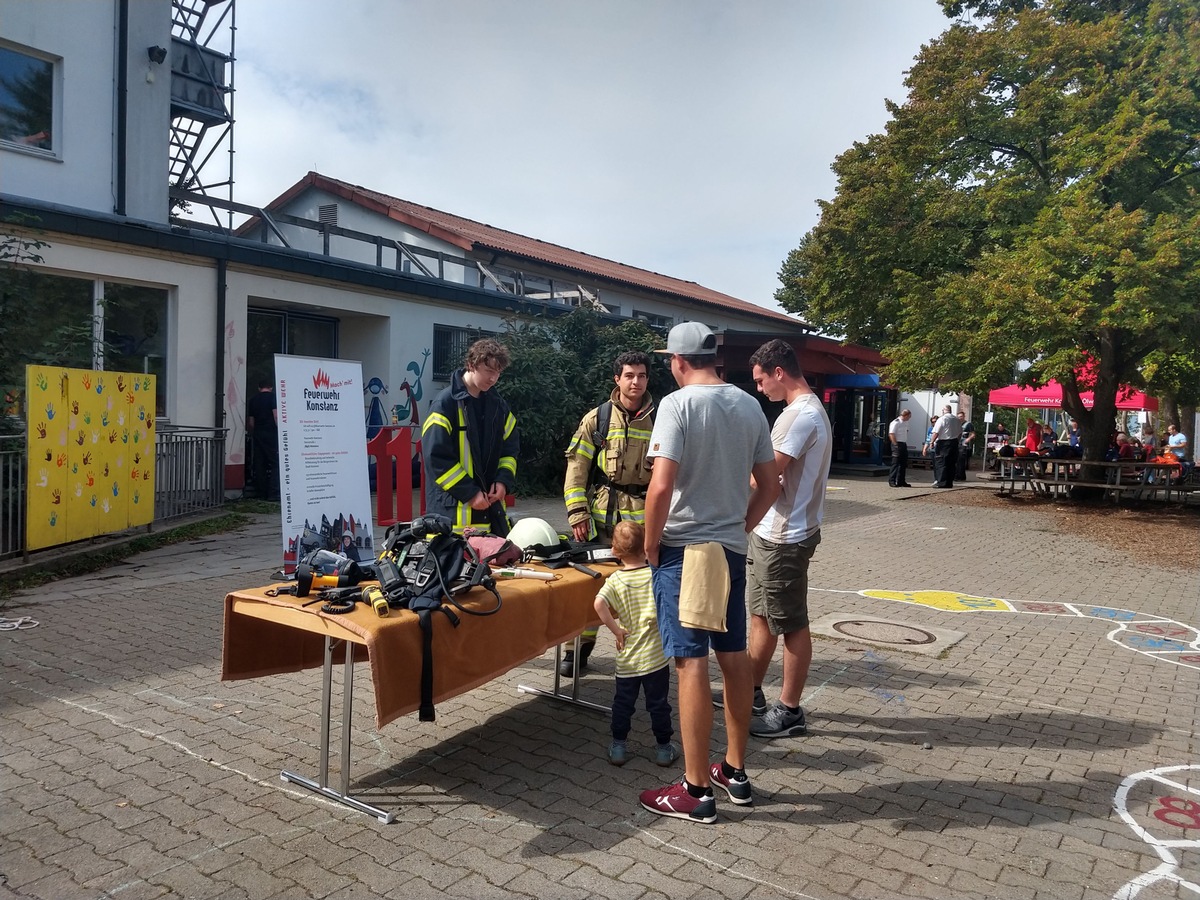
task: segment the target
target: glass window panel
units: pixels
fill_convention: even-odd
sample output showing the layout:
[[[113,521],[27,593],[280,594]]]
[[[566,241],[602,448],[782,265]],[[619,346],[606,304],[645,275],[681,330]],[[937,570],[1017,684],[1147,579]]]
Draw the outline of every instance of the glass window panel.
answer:
[[[333,319],[313,318],[289,315],[287,322],[287,353],[291,355],[331,358],[337,358],[337,321]]]
[[[105,370],[137,372],[156,375],[156,414],[160,417],[166,416],[167,377],[168,291],[162,288],[106,283],[103,295]]]
[[[0,139],[25,147],[52,150],[53,99],[54,91],[54,63],[19,51],[10,47],[0,46]]]

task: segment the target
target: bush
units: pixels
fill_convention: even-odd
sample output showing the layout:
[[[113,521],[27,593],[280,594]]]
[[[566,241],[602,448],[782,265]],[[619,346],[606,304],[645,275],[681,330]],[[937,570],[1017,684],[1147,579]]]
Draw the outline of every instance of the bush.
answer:
[[[565,448],[584,413],[608,398],[613,388],[612,364],[616,357],[627,350],[651,351],[666,345],[661,335],[641,321],[629,321],[616,325],[603,324],[594,310],[579,309],[556,319],[509,320],[503,338],[512,358],[499,389],[516,416],[521,440],[518,476],[518,492],[536,495],[560,495],[565,473]],[[652,365],[650,375],[650,391],[656,399],[676,387],[667,366]]]

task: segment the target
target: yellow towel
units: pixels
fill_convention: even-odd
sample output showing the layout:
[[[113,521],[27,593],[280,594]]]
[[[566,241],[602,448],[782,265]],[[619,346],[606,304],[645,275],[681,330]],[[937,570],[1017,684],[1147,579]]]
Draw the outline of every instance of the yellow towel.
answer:
[[[728,566],[723,546],[717,541],[685,546],[679,603],[680,622],[683,626],[718,632],[727,632],[726,615],[731,584]]]

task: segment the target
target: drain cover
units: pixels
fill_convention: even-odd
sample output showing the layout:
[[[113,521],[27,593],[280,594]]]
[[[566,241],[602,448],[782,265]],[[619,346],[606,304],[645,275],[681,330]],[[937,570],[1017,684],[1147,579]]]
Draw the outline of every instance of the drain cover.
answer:
[[[931,625],[916,626],[908,622],[879,618],[862,618],[844,613],[836,613],[823,616],[809,624],[813,634],[835,639],[855,641],[925,655],[937,656],[965,637],[965,633],[954,631]]]
[[[833,624],[833,629],[844,636],[875,643],[888,643],[902,645],[919,645],[932,643],[937,640],[937,636],[923,629],[903,624],[872,620],[843,620]]]

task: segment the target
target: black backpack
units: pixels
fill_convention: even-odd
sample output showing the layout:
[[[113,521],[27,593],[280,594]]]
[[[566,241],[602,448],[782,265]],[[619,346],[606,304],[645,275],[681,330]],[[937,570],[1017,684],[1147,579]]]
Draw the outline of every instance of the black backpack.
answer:
[[[489,567],[467,540],[453,532],[449,518],[432,515],[418,518],[395,532],[390,527],[386,534],[384,550],[376,564],[381,588],[392,608],[407,608],[417,614],[423,637],[423,649],[419,717],[419,721],[435,721],[435,712],[433,704],[432,613],[441,611],[455,628],[461,623],[455,610],[466,615],[483,616],[495,614],[501,608],[502,602]],[[496,604],[485,611],[463,607],[455,598],[477,586],[483,586],[495,596]]]

